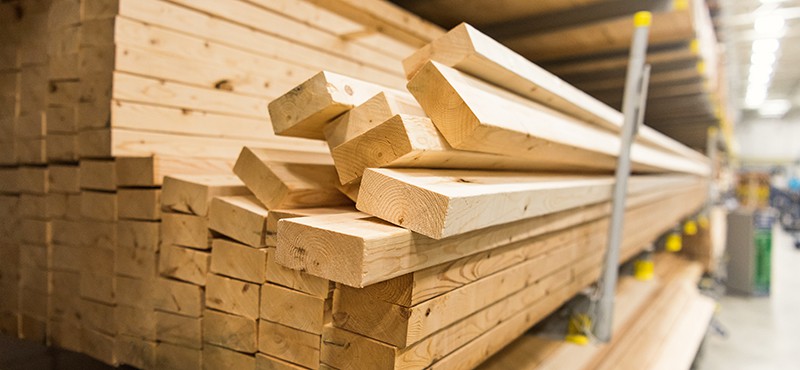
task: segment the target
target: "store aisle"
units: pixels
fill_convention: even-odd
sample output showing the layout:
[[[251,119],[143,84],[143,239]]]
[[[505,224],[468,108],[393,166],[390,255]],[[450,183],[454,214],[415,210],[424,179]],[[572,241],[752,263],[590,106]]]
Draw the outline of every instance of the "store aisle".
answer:
[[[772,294],[771,298],[755,298],[736,296],[725,296],[720,301],[720,309],[717,316],[718,320],[729,333],[727,338],[712,334],[708,339],[699,363],[699,370],[777,370],[800,369],[800,251],[794,249],[792,238],[777,227],[773,234],[773,249]]]

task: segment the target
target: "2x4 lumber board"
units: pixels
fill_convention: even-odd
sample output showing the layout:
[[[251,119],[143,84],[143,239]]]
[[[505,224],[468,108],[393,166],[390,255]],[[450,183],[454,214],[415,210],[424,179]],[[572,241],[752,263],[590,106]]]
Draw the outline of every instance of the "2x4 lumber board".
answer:
[[[361,215],[362,213],[358,211],[351,205],[346,206],[326,207],[305,208],[283,209],[270,210],[267,216],[266,230],[269,235],[273,235],[277,233],[279,221],[283,219],[298,217],[320,216],[329,215],[341,215],[344,217],[356,215],[356,214]]]
[[[153,155],[149,156],[129,157],[116,157],[117,187],[154,187],[161,186],[166,175],[176,176],[189,175],[206,175],[230,173],[233,164],[233,160],[220,160],[191,157],[180,157],[172,156]]]
[[[256,353],[256,370],[302,370],[306,369],[306,368],[286,361],[272,356],[266,355],[262,353]],[[319,364],[321,368],[323,364]]]
[[[623,120],[623,115],[579,90],[468,25],[462,24],[453,29],[404,61],[404,67],[409,78],[416,74],[426,60],[433,60],[508,89],[516,93],[565,113],[616,132],[620,130]],[[641,141],[692,158],[703,158],[692,151],[672,141],[650,128],[642,127],[640,131]],[[623,61],[627,63],[627,55]]]
[[[365,64],[360,60],[333,54],[325,50],[310,47],[248,27],[174,4],[153,0],[122,0],[120,4],[119,15],[141,22],[197,36],[237,48],[253,54],[265,56],[315,69],[330,69],[337,72],[358,76],[374,82],[395,87],[403,86],[405,80],[395,71],[389,71]]]
[[[322,71],[292,89],[269,103],[269,115],[274,131],[278,135],[300,137],[321,140],[325,140],[324,131],[325,125],[354,107],[362,104],[377,94],[383,92],[404,97],[408,94],[358,79],[326,71]]]
[[[80,184],[82,189],[108,191],[112,191],[116,190],[116,170],[114,160],[99,160],[85,159],[80,161]]]
[[[282,359],[309,368],[318,368],[320,363],[320,354],[321,342],[320,335],[309,333],[282,325],[264,320],[259,320],[259,352]]]
[[[154,253],[158,250],[160,239],[160,223],[158,222],[131,220],[120,220],[117,224],[116,230],[118,246],[125,246],[149,251]]]
[[[316,49],[320,49],[332,54],[359,61],[385,71],[392,72],[399,70],[398,57],[380,52],[362,44],[357,39],[353,42],[343,39],[336,35],[315,28],[308,24],[288,18],[281,14],[241,1],[236,1],[223,6],[218,2],[207,0],[196,1],[180,0],[171,0],[171,2],[176,3],[208,13],[220,18],[249,27],[297,43]]]
[[[435,266],[362,288],[360,292],[368,296],[401,306],[412,307],[487,276],[504,270],[521,262],[536,258],[551,250],[570,244],[581,244],[591,249],[596,244],[607,225],[605,218],[570,228],[543,235],[495,249],[465,257],[451,262]]]
[[[611,132],[547,108],[539,104],[466,75],[452,68],[431,61],[426,63],[410,81],[408,87],[442,134],[454,148],[514,156],[543,162],[590,166],[600,169],[608,170],[614,167],[620,146],[620,138]],[[635,142],[631,149],[632,166],[634,170],[686,172],[705,176],[709,170],[706,163],[660,151]]]
[[[208,228],[208,220],[206,216],[200,216],[188,214],[165,212],[162,215],[161,235],[163,244],[168,245],[174,245],[204,250],[210,249],[210,242],[211,234]]]
[[[212,248],[210,260],[210,271],[217,274],[234,278],[249,282],[261,284],[266,281],[268,254],[266,248],[258,249],[242,244],[224,239],[214,239],[212,243]]]
[[[128,277],[140,279],[149,279],[158,274],[158,263],[159,255],[153,250],[138,248],[121,244],[117,246],[115,257],[115,273],[118,279],[118,285],[120,277]]]
[[[14,192],[30,194],[45,194],[49,192],[49,183],[48,179],[49,171],[47,167],[35,166],[22,166],[15,169],[7,169],[11,176],[7,179],[8,185],[3,186],[3,189],[9,189],[5,192]],[[16,172],[15,175],[10,173]]]
[[[456,322],[529,285],[563,267],[576,258],[573,245],[562,247],[479,280],[421,304],[408,308],[372,299],[364,299],[355,288],[340,287],[335,298],[334,325],[401,348],[409,346]]]
[[[416,271],[550,232],[570,227],[608,215],[610,211],[610,203],[603,203],[536,218],[524,220],[441,240],[432,239],[403,228],[395,226],[365,214],[361,215],[352,214],[298,218],[280,221],[278,231],[278,247],[275,254],[277,262],[285,266],[353,287],[363,287]],[[657,203],[652,195],[627,197],[626,208],[631,209],[650,203]],[[699,184],[694,190],[701,188]]]
[[[79,161],[78,148],[78,136],[75,134],[48,134],[45,140],[46,153],[48,162],[53,163],[67,163]]]
[[[156,311],[155,317],[156,319],[157,341],[164,342],[195,349],[202,349],[202,318],[196,318],[183,316],[164,312]]]
[[[204,307],[204,293],[202,287],[192,284],[164,278],[157,278],[155,285],[154,300],[154,305],[157,310],[179,314],[191,317],[201,317]]]
[[[424,111],[410,94],[388,94],[384,92],[380,92],[363,103],[349,110],[325,126],[323,132],[329,148],[333,149],[346,142],[358,136],[397,114],[407,114],[425,117]]]
[[[213,198],[217,196],[225,196],[246,195],[250,193],[241,181],[235,176],[231,174],[225,175],[178,175],[165,177],[162,185],[163,191],[161,199],[162,208],[167,211],[203,216],[207,216]]]
[[[317,297],[276,285],[267,283],[262,286],[261,291],[260,318],[296,329],[315,334],[320,335],[325,323],[325,297]]]
[[[154,274],[146,279],[141,279],[116,275],[117,291],[117,307],[127,307],[150,311],[153,311],[153,297],[152,290],[156,282]]]
[[[262,98],[250,97],[232,94],[226,91],[197,87],[179,83],[143,77],[122,72],[114,72],[113,76],[114,98],[126,101],[180,107],[201,110],[208,112],[242,117],[261,118],[267,107],[266,101]]]
[[[564,62],[545,66],[548,71],[559,76],[568,76],[590,74],[596,72],[625,69],[629,58],[626,53],[621,53],[610,56],[607,56],[583,59],[572,62]],[[648,51],[646,58],[648,64],[657,64],[670,63],[678,61],[699,60],[699,55],[698,44],[693,41],[688,43],[683,42],[673,45],[653,48]]]
[[[218,311],[206,309],[203,315],[203,342],[245,353],[254,353],[258,350],[257,346],[258,342],[257,320],[247,318]]]
[[[157,322],[156,317],[156,311],[151,308],[145,309],[118,304],[115,308],[115,314],[117,318],[116,324],[117,330],[116,336],[125,335],[155,342],[156,338],[156,326]]]
[[[328,280],[304,273],[304,272],[287,268],[276,263],[274,255],[275,253],[274,248],[269,248],[267,260],[267,281],[274,284],[282,286],[317,297],[324,298],[328,296],[330,288],[330,284]]]
[[[121,188],[117,191],[118,209],[118,217],[122,219],[148,220],[153,221],[161,220],[161,203],[160,199],[161,193],[161,189],[156,189]]]
[[[120,364],[124,364],[138,368],[154,368],[156,365],[156,351],[157,343],[132,336],[126,335],[118,335],[115,339],[115,355]]]
[[[213,309],[245,317],[251,319],[257,319],[259,315],[260,291],[260,285],[246,282],[221,276],[214,274],[209,274],[207,279],[205,299],[206,306]]]
[[[632,16],[623,16],[600,21],[533,35],[523,35],[502,40],[508,46],[523,55],[527,55],[538,61],[548,61],[603,52],[622,50],[629,47],[634,30]],[[694,39],[695,35],[694,24],[689,9],[664,12],[654,12],[649,35],[649,45],[657,45]]]
[[[434,239],[440,239],[479,229],[610,200],[613,179],[606,176],[588,176],[525,174],[513,172],[409,169],[367,169],[362,180],[357,205],[359,210]],[[646,192],[663,183],[681,184],[691,178],[650,176],[631,178],[629,194]],[[488,213],[493,209],[502,209],[502,212]]]
[[[445,32],[441,28],[389,2],[383,1],[324,0],[312,0],[312,3],[372,28],[418,48]]]
[[[202,368],[202,350],[193,349],[168,343],[158,343],[156,349],[155,368],[164,369],[187,370],[198,369]]]
[[[232,350],[212,345],[204,345],[202,352],[203,369],[231,369],[256,370],[256,361],[255,356],[245,354]]]
[[[81,331],[81,348],[83,353],[97,360],[109,365],[116,366],[117,362],[115,351],[115,337],[89,328],[83,327]]]
[[[165,244],[161,246],[159,256],[158,267],[160,275],[192,283],[201,286],[205,286],[210,264],[211,254],[207,252],[179,246]]]
[[[238,196],[221,196],[212,198],[209,210],[209,228],[214,231],[254,248],[260,248],[264,246],[264,236],[266,232],[266,223],[268,212],[258,200],[253,195],[240,195]]]
[[[81,197],[81,215],[90,220],[103,221],[118,221],[118,213],[117,194],[113,192],[89,191],[87,190],[82,192]]]
[[[351,204],[350,199],[340,192],[335,185],[338,180],[329,155],[313,153],[268,150],[244,147],[234,167],[234,171],[261,203],[268,209],[325,207]]]
[[[497,170],[586,170],[586,167],[534,162],[526,159],[489,153],[485,153],[453,149],[428,118],[402,114],[398,114],[331,150],[340,182],[345,185],[360,181],[366,169],[380,167]]]
[[[670,335],[662,344],[660,353],[652,362],[653,368],[658,369],[685,368],[690,368],[696,356],[697,352],[706,333],[714,312],[715,304],[711,298],[703,296],[698,296],[692,300],[688,309],[688,313],[684,313],[671,331]]]

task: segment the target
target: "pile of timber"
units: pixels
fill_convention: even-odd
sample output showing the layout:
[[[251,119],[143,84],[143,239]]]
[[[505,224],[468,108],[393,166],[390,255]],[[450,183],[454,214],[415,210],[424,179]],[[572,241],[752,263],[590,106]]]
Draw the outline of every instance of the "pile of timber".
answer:
[[[701,264],[670,255],[660,254],[654,258],[655,276],[654,280],[640,281],[632,277],[623,277],[618,284],[614,316],[613,338],[609,343],[580,346],[533,333],[524,335],[480,366],[480,370],[506,369],[510,368],[528,369],[689,369],[706,332],[715,307],[713,300],[699,293],[696,286],[702,271]]]
[[[706,131],[709,126],[726,125],[729,114],[725,70],[707,3],[702,0],[656,0],[652,1],[620,0],[611,2],[596,0],[566,1],[506,1],[500,8],[491,0],[476,0],[468,6],[459,6],[455,0],[396,0],[399,4],[447,28],[454,27],[463,21],[472,24],[516,51],[572,84],[617,109],[621,108],[626,70],[633,31],[632,16],[636,11],[649,11],[653,14],[647,59],[652,68],[645,121],[651,126],[692,147],[703,148],[706,144]]]
[[[249,194],[230,171],[241,149],[246,145],[270,149],[291,149],[301,154],[327,153],[323,142],[276,136],[264,116],[268,102],[324,68],[388,86],[401,87],[405,82],[400,61],[410,53],[444,31],[381,0],[352,2],[341,0],[232,0],[220,1],[146,0],[2,0],[0,4],[0,225],[0,332],[56,347],[84,353],[108,363],[153,368],[152,350],[157,342],[164,347],[159,353],[173,353],[167,348],[179,341],[154,333],[156,319],[169,323],[187,323],[169,315],[177,312],[148,298],[163,285],[179,291],[178,305],[199,310],[177,315],[200,318],[205,271],[169,270],[190,258],[201,267],[210,260],[210,243],[170,239],[162,240],[162,234],[180,233],[185,223],[208,217],[202,208],[186,210],[160,207],[165,175],[215,188],[219,183],[204,178],[221,178]],[[189,284],[156,284],[155,278]],[[185,360],[172,358],[169,363],[182,364]],[[196,340],[188,348],[199,349]]]

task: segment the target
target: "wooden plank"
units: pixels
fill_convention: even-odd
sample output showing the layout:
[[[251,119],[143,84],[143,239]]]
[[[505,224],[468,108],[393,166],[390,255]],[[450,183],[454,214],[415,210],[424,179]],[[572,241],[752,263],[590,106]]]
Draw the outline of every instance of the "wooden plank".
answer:
[[[169,343],[194,349],[202,349],[202,317],[197,318],[178,315],[165,312],[156,311],[155,315],[156,323],[156,332],[157,340],[162,343]]]
[[[213,239],[210,264],[210,271],[216,274],[230,277],[246,281],[260,284],[266,282],[267,262],[268,256],[266,248],[256,249],[246,245],[224,239]]]
[[[78,149],[78,136],[75,134],[48,134],[45,140],[46,155],[49,162],[75,162],[79,160]]]
[[[159,255],[153,250],[119,244],[115,254],[115,262],[114,266],[117,277],[129,277],[142,279],[151,278],[158,274],[158,265]]]
[[[15,183],[11,180],[5,180],[10,182],[2,187],[5,189],[9,189],[5,192],[13,192],[33,194],[45,194],[49,192],[49,183],[48,179],[49,171],[47,167],[21,166],[15,170],[11,169],[5,170],[11,172],[16,172],[16,176],[10,176],[9,179],[16,179]]]
[[[259,352],[272,356],[309,368],[318,368],[320,361],[320,336],[302,331],[264,320],[260,320],[259,325]]]
[[[560,164],[550,164],[534,162],[522,158],[453,149],[428,118],[401,114],[391,117],[369,130],[336,147],[331,150],[340,182],[345,185],[360,181],[366,168],[386,167],[409,168],[431,168],[489,170],[585,170],[585,167],[567,166]]]
[[[161,231],[162,243],[168,245],[175,245],[204,250],[210,249],[210,240],[211,236],[208,227],[208,221],[207,217],[188,214],[173,213],[165,212],[162,215],[162,222]]]
[[[381,92],[357,106],[344,113],[325,126],[323,132],[328,145],[332,149],[371,129],[382,122],[397,114],[407,114],[419,116],[426,115],[410,94],[389,94]]]
[[[233,369],[256,370],[256,360],[254,356],[240,353],[239,352],[212,345],[204,345],[202,353],[203,365],[203,369]]]
[[[330,285],[328,280],[313,276],[300,271],[287,268],[276,263],[274,255],[274,248],[268,248],[267,267],[266,273],[267,281],[274,284],[282,286],[320,298],[325,298],[329,295]],[[262,297],[262,299],[270,299],[267,297]]]
[[[257,331],[257,320],[247,318],[222,312],[206,309],[203,315],[203,342],[245,353],[255,353],[257,349],[258,332]]]
[[[609,204],[605,203],[517,222],[438,241],[365,215],[360,217],[352,215],[310,217],[284,220],[279,223],[278,246],[275,257],[279,264],[354,287],[362,287],[470,255],[550,232],[574,226],[609,214]],[[645,204],[658,204],[659,196],[630,196],[626,205],[629,210]],[[699,186],[682,194],[690,194],[692,190],[701,192]],[[404,256],[399,258],[386,256]]]
[[[160,249],[158,266],[160,275],[165,277],[169,277],[202,286],[206,284],[209,269],[211,254],[207,252],[179,246],[164,244]]]
[[[81,189],[108,191],[116,191],[116,173],[115,162],[112,160],[97,160],[85,159],[80,161],[80,181]]]
[[[267,283],[261,286],[261,294],[260,317],[269,321],[300,330],[318,335],[322,333],[322,329],[325,322],[325,297],[320,298],[272,284]]]
[[[154,305],[156,309],[164,311],[183,315],[191,317],[199,317],[202,315],[204,306],[203,291],[202,287],[188,283],[158,277],[155,287]]]
[[[429,237],[439,239],[483,228],[610,200],[613,180],[604,176],[582,176],[521,174],[517,172],[396,169],[367,169],[362,181],[357,208],[362,211]],[[633,177],[630,182],[630,194],[645,192],[662,182],[682,184],[691,178],[645,177]],[[488,214],[490,209],[503,209],[499,214]]]
[[[164,210],[201,216],[207,216],[212,199],[217,196],[242,195],[250,194],[243,184],[236,176],[230,174],[224,175],[200,175],[190,176],[186,175],[166,176],[163,182],[163,192],[161,205]]]
[[[156,282],[155,274],[143,279],[139,278],[127,277],[118,275],[115,277],[117,290],[117,307],[125,306],[131,308],[135,308],[148,311],[154,310],[153,303],[153,297],[152,290]],[[149,339],[155,339],[150,336]]]
[[[623,122],[622,114],[555,76],[467,24],[461,24],[404,61],[407,77],[412,77],[420,70],[426,61],[432,60],[499,86],[564,113],[615,132],[619,132]],[[637,139],[646,144],[694,159],[708,161],[704,157],[647,127],[642,127]],[[627,56],[624,57],[622,67],[627,63]]]
[[[407,93],[397,92],[384,87],[335,73],[324,71],[312,77],[283,95],[269,103],[269,113],[274,131],[277,135],[300,137],[321,140],[325,139],[323,131],[325,125],[354,107],[362,104],[377,94],[386,91],[391,94],[405,95]]]
[[[117,318],[116,326],[117,336],[129,336],[148,341],[155,342],[157,334],[156,329],[157,324],[156,313],[152,308],[146,309],[121,305],[117,305],[115,309],[115,314]]]
[[[259,316],[259,297],[260,287],[259,285],[236,280],[210,273],[207,279],[205,299],[206,306],[213,309],[238,315],[251,319],[257,319]]]
[[[271,356],[265,355],[261,353],[256,353],[256,370],[302,370],[306,368],[283,360]]]
[[[84,327],[81,332],[81,346],[82,352],[106,364],[115,366],[117,362],[115,352],[115,338],[106,334]]]
[[[160,235],[160,223],[156,222],[129,220],[120,220],[117,225],[117,230],[118,246],[130,247],[155,252],[158,250]]]
[[[116,157],[117,186],[124,187],[152,187],[162,185],[164,177],[168,174],[174,177],[178,176],[203,174],[207,175],[229,173],[232,167],[232,161],[201,158],[187,158],[157,155],[159,156],[133,157]]]
[[[441,133],[454,148],[514,156],[542,162],[582,165],[607,170],[613,168],[619,149],[619,137],[595,126],[560,113],[534,102],[493,86],[435,62],[427,62],[409,82],[409,89],[426,111]],[[635,142],[632,147],[632,166],[635,171],[663,171],[686,172],[702,175],[708,174],[708,164],[656,150]],[[445,105],[440,101],[445,95],[451,100]],[[519,145],[508,145],[514,141]]]
[[[86,190],[81,192],[81,215],[90,220],[105,221],[118,221],[118,211],[117,194],[113,192],[90,191]]]
[[[123,219],[145,220],[154,221],[160,220],[161,214],[161,189],[129,189],[121,188],[117,191],[118,213],[118,218]]]
[[[335,187],[336,175],[329,156],[312,153],[295,153],[294,159],[290,153],[244,147],[234,167],[234,171],[256,197],[268,209],[324,207],[351,204],[350,200]]]
[[[115,339],[115,355],[120,364],[124,364],[139,368],[154,368],[156,363],[156,351],[157,343],[126,335],[118,335]]]
[[[194,370],[202,368],[202,351],[181,346],[178,346],[167,343],[158,343],[156,349],[156,364],[155,368],[165,369],[186,370]]]
[[[264,247],[264,235],[266,231],[266,221],[268,212],[258,200],[253,195],[244,195],[240,196],[229,196],[213,197],[209,209],[209,228],[214,231],[254,248]]]

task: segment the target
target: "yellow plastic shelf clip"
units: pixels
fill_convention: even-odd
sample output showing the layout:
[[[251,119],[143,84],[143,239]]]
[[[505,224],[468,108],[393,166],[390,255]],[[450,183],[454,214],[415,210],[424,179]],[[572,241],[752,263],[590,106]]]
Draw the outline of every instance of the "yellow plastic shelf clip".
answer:
[[[683,226],[683,230],[684,234],[691,236],[696,235],[698,231],[698,223],[693,220],[689,220],[685,222]]]
[[[681,234],[676,232],[671,232],[667,237],[665,243],[665,249],[670,252],[679,252],[682,248],[682,239]]]

